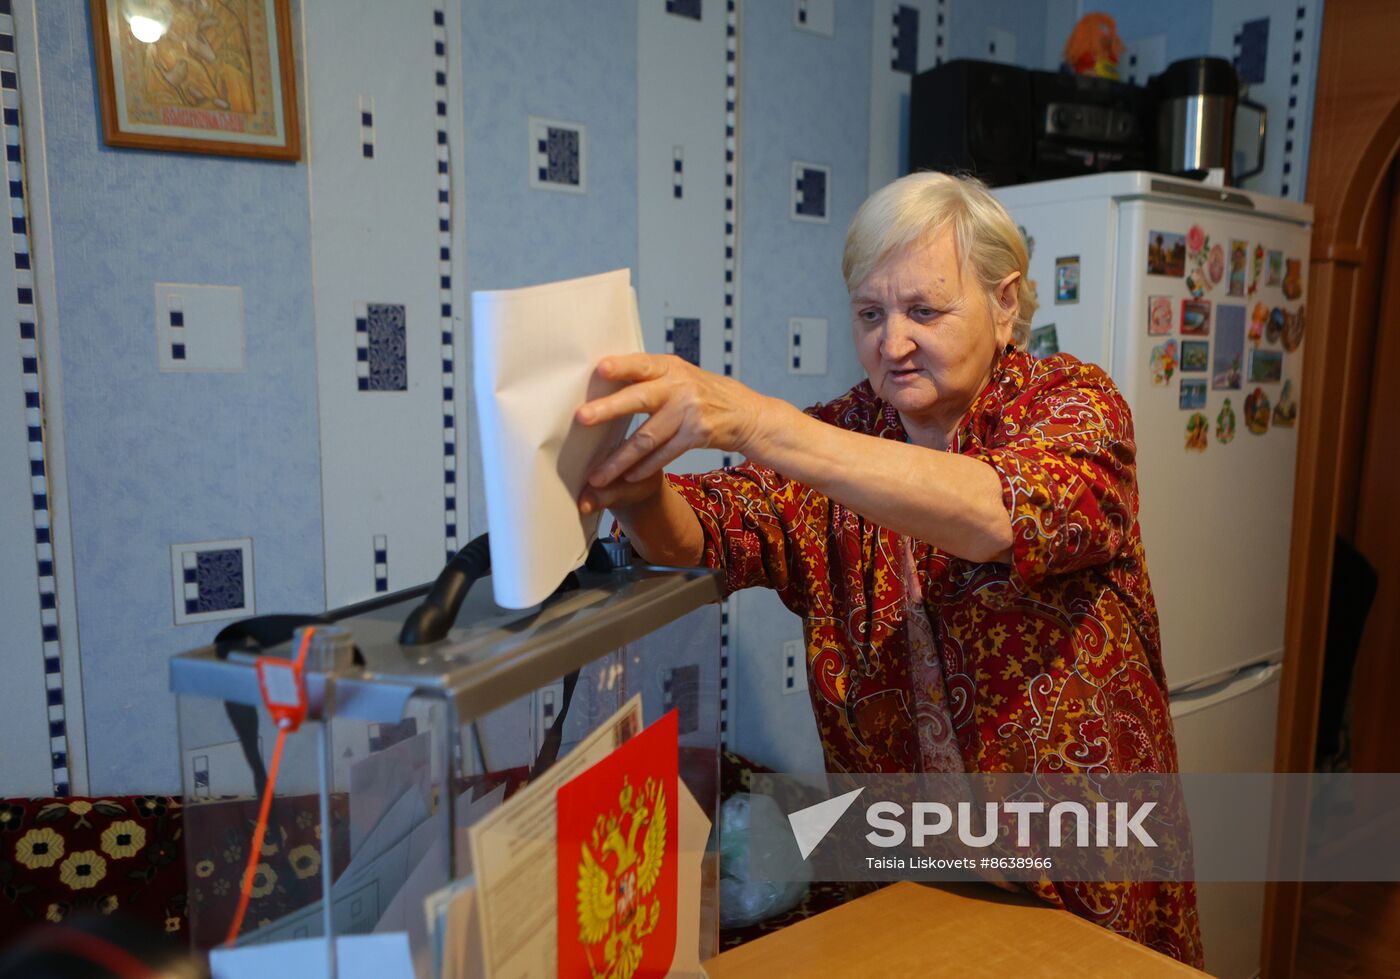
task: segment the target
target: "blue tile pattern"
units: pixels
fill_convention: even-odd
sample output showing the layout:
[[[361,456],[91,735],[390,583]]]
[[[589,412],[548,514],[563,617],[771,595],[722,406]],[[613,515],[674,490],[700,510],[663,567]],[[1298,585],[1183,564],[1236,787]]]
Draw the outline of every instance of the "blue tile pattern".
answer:
[[[387,535],[375,535],[372,540],[373,550],[373,565],[374,593],[383,593],[388,591],[387,552]]]
[[[19,351],[28,439],[32,517],[38,582],[36,599],[40,610],[40,637],[49,735],[50,766],[53,795],[61,797],[71,794],[64,683],[47,480],[48,461],[43,419],[43,355],[37,340],[38,310],[34,303],[35,278],[27,225],[23,152],[23,126],[13,19],[7,1],[0,9],[0,100],[4,109],[5,167],[11,218],[11,251],[14,263],[18,306]]]
[[[662,680],[663,712],[676,708],[678,715],[678,733],[684,735],[698,731],[699,717],[700,670],[699,665],[692,664],[665,670]]]
[[[1267,56],[1269,29],[1269,17],[1262,17],[1244,23],[1234,38],[1234,54],[1233,61],[1241,82],[1248,84],[1264,83]]]
[[[667,342],[671,352],[696,366],[700,366],[700,318],[673,318],[667,333]]]
[[[934,60],[934,66],[941,66],[947,58],[948,50],[947,0],[937,0],[936,26],[937,30],[935,35]]]
[[[406,324],[405,308],[402,304],[368,303],[367,308],[368,391],[407,391]]]
[[[455,328],[452,286],[454,271],[452,224],[452,186],[448,106],[449,102],[447,46],[445,5],[438,3],[433,12],[434,55],[431,63],[435,81],[434,98],[435,104],[438,193],[437,236],[439,259],[439,307],[442,373],[441,377],[443,432],[444,540],[446,560],[451,560],[458,550],[457,453],[455,382]],[[387,563],[382,582],[387,591]],[[376,573],[376,590],[382,579]]]
[[[917,53],[919,18],[918,8],[897,4],[893,16],[893,29],[891,66],[892,70],[912,75],[917,73],[918,58]]]
[[[702,0],[666,0],[666,9],[667,13],[696,20],[702,20]]]
[[[232,611],[246,606],[244,563],[244,551],[240,548],[201,551],[197,553],[194,575],[199,597],[192,599],[186,598],[186,614]]]
[[[823,170],[805,167],[801,171],[796,186],[798,197],[795,210],[798,215],[813,218],[825,218],[827,214],[827,174]]]
[[[740,19],[736,0],[726,0],[725,161],[724,245],[725,249],[724,278],[722,373],[730,377],[736,373],[735,350],[736,345],[738,224],[737,197],[738,153],[738,60]],[[729,618],[734,605],[730,598],[721,604],[719,729],[721,742],[727,747],[730,743],[728,723],[729,708],[728,689],[730,637]],[[731,455],[725,454],[721,458],[722,466],[729,467],[733,461]]]
[[[546,156],[546,165],[539,174],[539,179],[544,182],[576,187],[580,185],[580,135],[577,130],[552,126],[547,128],[547,133],[542,151]]]
[[[1295,137],[1298,115],[1298,105],[1301,86],[1301,61],[1307,54],[1304,44],[1304,32],[1306,21],[1306,7],[1300,5],[1295,8],[1295,19],[1292,52],[1289,66],[1288,105],[1285,124],[1284,149],[1281,167],[1280,196],[1288,197],[1295,183],[1292,173],[1296,161],[1295,145],[1298,141]]]
[[[366,159],[373,159],[375,146],[374,109],[374,99],[369,96],[361,96],[359,101],[360,129],[360,144],[362,156]]]

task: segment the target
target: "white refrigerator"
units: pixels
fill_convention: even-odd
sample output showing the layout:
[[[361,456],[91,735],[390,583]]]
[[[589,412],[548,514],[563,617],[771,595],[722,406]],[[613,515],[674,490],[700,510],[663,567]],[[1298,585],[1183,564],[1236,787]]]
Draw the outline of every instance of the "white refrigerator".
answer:
[[[1312,215],[1311,205],[1144,172],[1126,171],[996,189],[995,193],[1026,236],[1040,306],[1033,320],[1032,349],[1043,354],[1062,350],[1107,369],[1133,412],[1140,500],[1140,523],[1161,624],[1164,658],[1182,771],[1271,771],[1283,642],[1299,401],[1306,328],[1305,291]],[[1225,979],[1245,979],[1258,974],[1263,884],[1202,884],[1198,887],[1208,971]]]

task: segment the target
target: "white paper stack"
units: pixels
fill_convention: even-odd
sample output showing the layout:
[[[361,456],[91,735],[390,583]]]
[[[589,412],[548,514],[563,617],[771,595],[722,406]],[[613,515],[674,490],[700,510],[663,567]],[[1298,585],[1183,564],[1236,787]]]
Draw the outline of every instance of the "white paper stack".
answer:
[[[642,351],[640,323],[628,269],[522,289],[473,292],[474,384],[480,431],[495,603],[507,609],[529,608],[545,599],[568,573],[583,563],[598,524],[598,513],[583,518],[576,507],[588,473],[626,433],[629,417],[591,429],[575,424],[574,413],[583,403],[618,389],[622,385],[597,381],[593,371],[602,356]]]

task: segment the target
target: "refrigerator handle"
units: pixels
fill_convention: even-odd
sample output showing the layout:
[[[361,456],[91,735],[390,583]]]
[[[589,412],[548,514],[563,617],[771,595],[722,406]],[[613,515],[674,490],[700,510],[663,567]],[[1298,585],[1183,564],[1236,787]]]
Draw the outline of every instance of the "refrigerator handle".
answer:
[[[1174,714],[1202,709],[1228,700],[1263,686],[1274,679],[1282,670],[1282,663],[1274,661],[1246,667],[1213,684],[1170,694]]]

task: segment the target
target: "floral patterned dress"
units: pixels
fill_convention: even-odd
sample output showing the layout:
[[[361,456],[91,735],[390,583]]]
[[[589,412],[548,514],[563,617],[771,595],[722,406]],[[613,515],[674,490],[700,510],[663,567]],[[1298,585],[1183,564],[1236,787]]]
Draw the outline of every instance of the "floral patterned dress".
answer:
[[[770,586],[803,621],[811,701],[828,769],[834,772],[913,772],[948,765],[942,716],[949,716],[963,764],[969,772],[1169,772],[1178,769],[1156,614],[1138,527],[1134,445],[1130,409],[1104,371],[1064,353],[1040,360],[1008,347],[953,435],[952,450],[982,460],[996,470],[1013,524],[1011,563],[981,563],[960,559],[885,529],[811,488],[751,463],[707,473],[667,477],[697,513],[704,535],[704,564],[723,570],[725,593],[752,586]],[[1193,882],[1041,882],[1025,884],[1034,894],[1197,968],[1204,966]],[[831,425],[881,438],[906,440],[898,414],[863,382],[840,398],[807,411]],[[905,594],[913,580],[923,594]]]

